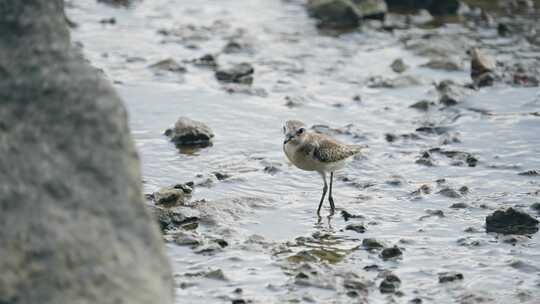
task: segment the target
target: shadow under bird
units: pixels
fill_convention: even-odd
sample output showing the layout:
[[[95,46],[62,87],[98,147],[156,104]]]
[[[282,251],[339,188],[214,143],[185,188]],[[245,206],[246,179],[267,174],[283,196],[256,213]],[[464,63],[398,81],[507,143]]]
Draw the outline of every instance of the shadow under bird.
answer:
[[[313,132],[307,130],[303,122],[296,120],[288,120],[283,128],[285,136],[283,148],[284,152],[287,157],[294,165],[300,169],[308,171],[317,171],[321,176],[324,183],[322,196],[317,211],[318,216],[328,189],[326,175],[330,172],[330,182],[328,199],[331,207],[331,215],[335,210],[334,201],[332,195],[332,190],[333,176],[335,171],[343,168],[351,157],[360,152],[362,148],[366,148],[366,146],[354,145],[349,145],[338,141],[329,136]]]

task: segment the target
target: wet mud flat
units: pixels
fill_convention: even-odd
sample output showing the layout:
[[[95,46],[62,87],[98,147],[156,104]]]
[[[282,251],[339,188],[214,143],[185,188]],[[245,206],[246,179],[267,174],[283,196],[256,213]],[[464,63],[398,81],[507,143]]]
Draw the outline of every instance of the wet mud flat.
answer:
[[[158,1],[139,1],[127,7],[89,1],[68,1],[68,18],[77,24],[71,35],[89,61],[113,82],[129,108],[130,124],[142,160],[144,185],[148,204],[162,228],[176,277],[178,303],[537,303],[540,296],[540,238],[536,227],[540,212],[540,48],[537,2],[530,7],[485,7],[484,1],[474,1],[457,17],[442,19],[425,11],[402,14],[387,13],[385,21],[364,19],[358,29],[345,31],[318,27],[316,18],[310,17],[304,1]],[[315,132],[327,133],[347,143],[366,144],[371,147],[336,175],[334,194],[337,210],[335,216],[318,220],[315,213],[322,186],[318,175],[293,168],[283,156],[281,127],[286,119],[302,119]]]

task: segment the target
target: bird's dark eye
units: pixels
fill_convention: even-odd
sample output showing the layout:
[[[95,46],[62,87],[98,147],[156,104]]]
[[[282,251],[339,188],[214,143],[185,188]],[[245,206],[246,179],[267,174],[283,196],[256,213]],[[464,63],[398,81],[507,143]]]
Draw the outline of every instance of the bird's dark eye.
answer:
[[[298,128],[297,134],[299,134],[299,135],[305,132],[305,129],[304,128],[300,128],[299,130]]]

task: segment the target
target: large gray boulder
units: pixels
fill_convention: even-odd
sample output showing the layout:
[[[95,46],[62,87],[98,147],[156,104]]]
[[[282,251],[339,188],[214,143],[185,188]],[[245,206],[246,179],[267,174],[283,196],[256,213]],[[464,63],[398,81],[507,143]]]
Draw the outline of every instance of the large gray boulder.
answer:
[[[143,205],[138,157],[128,130],[126,113],[121,101],[111,86],[72,49],[63,11],[63,0],[3,0],[0,7],[0,120],[0,303],[158,303],[165,304],[173,302],[173,282],[169,263],[165,255],[158,228]]]

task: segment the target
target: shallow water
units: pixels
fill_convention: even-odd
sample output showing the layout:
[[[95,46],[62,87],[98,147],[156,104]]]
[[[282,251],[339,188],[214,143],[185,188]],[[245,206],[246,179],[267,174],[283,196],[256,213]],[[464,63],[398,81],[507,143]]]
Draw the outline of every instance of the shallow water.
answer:
[[[408,106],[422,99],[435,100],[437,95],[432,83],[447,78],[463,83],[469,81],[469,71],[444,72],[418,67],[428,60],[406,50],[400,40],[400,35],[370,30],[336,36],[320,34],[299,1],[199,0],[157,0],[143,2],[129,9],[107,7],[92,1],[72,1],[67,14],[80,25],[72,32],[74,41],[82,43],[85,57],[112,81],[128,107],[131,127],[141,157],[145,192],[181,182],[206,180],[215,171],[231,174],[226,181],[214,181],[210,187],[196,186],[192,200],[206,200],[220,214],[217,225],[199,225],[199,231],[224,238],[230,245],[215,254],[200,254],[190,248],[167,244],[177,281],[177,303],[227,303],[238,297],[256,303],[343,303],[360,301],[348,296],[340,283],[340,272],[351,271],[376,283],[363,300],[369,303],[406,303],[417,296],[427,303],[536,303],[540,297],[540,233],[518,240],[516,244],[505,243],[500,236],[484,233],[485,217],[500,207],[516,206],[532,214],[528,207],[539,200],[539,177],[517,175],[523,171],[540,168],[540,116],[531,114],[540,110],[540,91],[536,88],[521,88],[500,84],[476,91],[461,104],[449,109],[435,108],[423,113]],[[300,171],[288,164],[281,150],[283,121],[294,118],[301,119],[309,125],[322,124],[338,129],[352,123],[351,134],[336,134],[341,141],[369,145],[369,150],[337,174],[334,191],[338,212],[334,217],[317,222],[315,213],[322,186],[318,174]],[[255,68],[253,88],[267,91],[263,96],[225,92],[215,78],[212,70],[186,63],[187,73],[157,75],[147,66],[170,57],[180,62],[219,52],[229,39],[238,36],[251,47],[240,54],[219,54],[219,63],[250,62]],[[329,289],[296,285],[287,256],[312,247],[338,250],[346,256],[337,264],[318,263],[319,271],[337,286]],[[206,122],[216,134],[213,147],[182,153],[162,134],[180,115]],[[405,73],[425,78],[425,84],[395,89],[367,87],[366,80],[371,76],[396,77],[388,65],[398,56],[412,67]],[[471,153],[479,160],[476,167],[458,166],[447,156],[432,153],[437,166],[429,167],[415,163],[422,152],[434,147]],[[362,268],[373,264],[392,271],[401,278],[401,295],[387,295],[379,293],[377,273]],[[383,261],[376,253],[359,248],[363,238],[372,238],[403,249],[403,258],[396,261]],[[457,271],[464,275],[464,281],[438,284],[438,272]],[[468,186],[469,192],[458,199],[436,193],[445,187],[457,188]],[[449,128],[449,132],[442,135],[414,132],[428,123]],[[218,280],[188,275],[221,268],[227,280]],[[314,241],[311,245],[294,240],[309,236],[328,233],[333,242]],[[363,235],[343,228],[351,222],[363,222],[368,229]],[[183,27],[184,37],[163,36],[158,30]],[[387,133],[398,135],[416,133],[419,139],[399,138],[390,143],[384,138]],[[433,193],[419,197],[410,194],[424,184],[432,186]],[[366,218],[347,222],[338,213],[342,209]],[[286,106],[286,95],[306,101],[300,106],[291,108]],[[430,210],[443,210],[444,217],[426,216]],[[115,25],[100,24],[101,18],[116,18]],[[278,168],[275,174],[267,174],[263,169],[270,164]],[[455,203],[467,203],[470,207],[462,209],[448,208]],[[452,25],[447,31],[461,31],[460,25]],[[460,140],[443,145],[442,140],[453,138]],[[468,227],[476,228],[476,233],[463,232]],[[357,94],[363,98],[360,102],[352,100]]]

